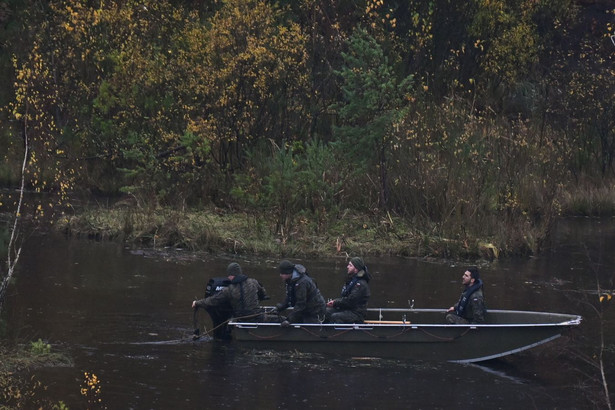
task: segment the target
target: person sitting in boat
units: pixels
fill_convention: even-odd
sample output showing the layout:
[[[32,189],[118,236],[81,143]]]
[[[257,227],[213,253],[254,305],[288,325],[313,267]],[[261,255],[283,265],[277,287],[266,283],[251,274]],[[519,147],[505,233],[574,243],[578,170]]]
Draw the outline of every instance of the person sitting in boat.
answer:
[[[457,304],[449,308],[446,315],[446,321],[451,324],[457,324],[480,323],[484,322],[485,310],[484,298],[482,289],[484,284],[480,278],[478,267],[470,267],[463,273],[462,282],[465,287]]]
[[[211,296],[198,300],[192,301],[192,308],[202,308],[207,310],[209,308],[219,308],[224,309],[230,307],[232,311],[232,316],[237,318],[241,317],[253,321],[263,321],[263,315],[259,304],[259,300],[269,299],[263,286],[256,279],[250,278],[243,273],[241,267],[238,263],[234,262],[228,265],[227,270],[227,274],[230,284],[219,292]]]
[[[289,307],[294,308],[282,323],[283,327],[293,323],[321,323],[324,321],[326,308],[324,299],[315,283],[308,274],[304,266],[299,264],[294,264],[287,260],[283,260],[279,265],[279,271],[281,279],[285,282],[286,297],[284,301],[275,306],[276,312],[282,312]]]
[[[339,298],[332,300],[327,303],[327,323],[362,323],[365,319],[367,312],[367,305],[370,294],[370,289],[368,283],[371,278],[364,262],[360,257],[352,257],[347,266],[347,277]]]

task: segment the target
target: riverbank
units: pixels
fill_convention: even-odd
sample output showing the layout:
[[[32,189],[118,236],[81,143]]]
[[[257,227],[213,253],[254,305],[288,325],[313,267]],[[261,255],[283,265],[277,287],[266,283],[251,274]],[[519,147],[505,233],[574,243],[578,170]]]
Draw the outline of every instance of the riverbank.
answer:
[[[449,238],[430,233],[428,229],[420,229],[406,220],[389,214],[382,216],[360,214],[348,211],[333,223],[328,223],[326,231],[321,232],[306,219],[299,218],[295,227],[287,234],[277,234],[264,217],[240,212],[230,212],[215,208],[196,211],[181,211],[170,209],[146,210],[130,207],[85,209],[77,214],[59,219],[54,226],[66,235],[101,240],[117,240],[138,247],[171,247],[202,251],[292,257],[321,257],[345,255],[387,255],[463,259],[468,260],[497,258],[500,250],[487,239],[467,237],[461,238]]]
[[[53,227],[67,236],[104,240],[120,241],[128,246],[154,248],[169,247],[208,252],[285,257],[325,257],[351,255],[374,256],[386,255],[473,261],[478,260],[490,260],[513,255],[530,255],[539,253],[556,218],[574,216],[595,216],[602,217],[615,215],[615,184],[606,182],[602,184],[582,183],[560,193],[555,206],[545,215],[516,214],[511,217],[499,217],[495,214],[482,216],[480,225],[474,226],[468,221],[458,220],[437,223],[423,218],[406,218],[387,212],[362,213],[351,210],[342,211],[334,217],[305,214],[294,217],[292,223],[284,228],[277,227],[274,218],[263,211],[248,212],[210,206],[196,209],[144,208],[128,201],[102,201],[93,203],[89,200],[75,200],[63,216],[54,218]]]
[[[23,347],[7,348],[0,340],[0,409],[9,408],[50,408],[59,409],[64,408],[61,403],[50,403],[42,392],[48,388],[35,377],[33,371],[41,367],[62,367],[73,366],[72,360],[63,354],[51,351],[51,346],[40,340],[31,343],[29,348]]]

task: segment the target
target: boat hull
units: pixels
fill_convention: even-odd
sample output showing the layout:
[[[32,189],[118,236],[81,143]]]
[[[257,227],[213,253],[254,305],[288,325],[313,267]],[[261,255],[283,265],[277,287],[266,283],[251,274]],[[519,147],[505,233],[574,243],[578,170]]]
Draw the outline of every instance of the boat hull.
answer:
[[[581,323],[581,316],[539,312],[507,311],[497,310],[489,311],[486,324],[457,325],[445,324],[443,309],[371,309],[366,323],[342,325],[330,324],[295,324],[284,328],[278,323],[254,323],[232,320],[229,324],[232,328],[233,339],[246,348],[279,349],[296,351],[371,357],[449,361],[466,363],[487,360],[519,352],[556,339],[565,331]]]

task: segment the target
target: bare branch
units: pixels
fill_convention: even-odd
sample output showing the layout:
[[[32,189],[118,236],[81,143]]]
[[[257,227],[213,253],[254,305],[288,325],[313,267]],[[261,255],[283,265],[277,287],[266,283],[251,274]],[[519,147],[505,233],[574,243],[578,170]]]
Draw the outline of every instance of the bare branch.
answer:
[[[18,236],[19,222],[21,218],[21,211],[25,188],[25,173],[29,152],[29,144],[27,130],[27,107],[24,123],[24,153],[21,171],[21,183],[19,193],[19,199],[17,207],[15,211],[15,215],[7,252],[7,273],[0,285],[0,312],[1,314],[7,289],[12,278],[22,250],[21,244],[18,246],[16,245]]]

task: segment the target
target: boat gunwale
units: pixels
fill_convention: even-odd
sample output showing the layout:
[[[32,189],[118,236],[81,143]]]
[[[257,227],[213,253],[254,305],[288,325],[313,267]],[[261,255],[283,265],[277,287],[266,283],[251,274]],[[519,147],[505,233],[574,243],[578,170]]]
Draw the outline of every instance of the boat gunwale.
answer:
[[[377,321],[372,321],[369,323],[353,323],[345,324],[323,323],[295,323],[290,325],[289,328],[313,327],[323,328],[321,327],[348,330],[359,330],[375,328],[469,328],[508,328],[512,327],[516,328],[537,327],[568,327],[580,325],[583,319],[580,315],[560,313],[531,311],[489,309],[489,312],[497,313],[547,316],[558,316],[569,318],[560,322],[544,323],[526,323],[522,322],[514,323],[477,323],[459,324],[437,323],[414,323],[410,321],[406,323],[377,323]],[[447,309],[421,309],[399,308],[369,308],[367,311],[385,313],[392,313],[399,312],[410,313],[414,312],[419,313],[445,313]],[[263,322],[245,321],[234,318],[227,323],[231,326],[239,328],[276,327],[281,327],[281,323],[273,322]]]

